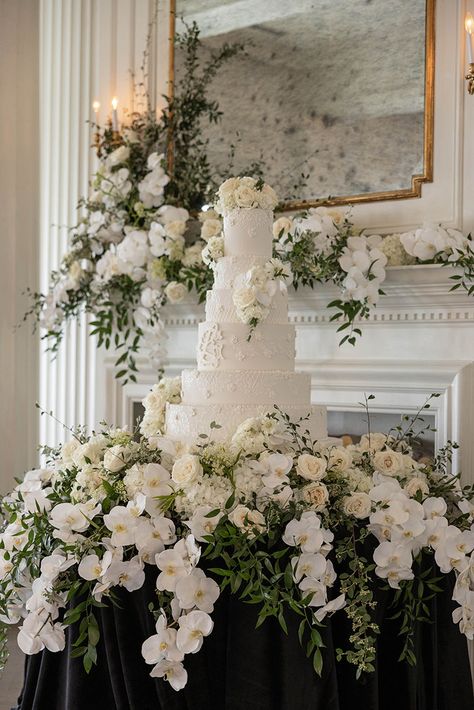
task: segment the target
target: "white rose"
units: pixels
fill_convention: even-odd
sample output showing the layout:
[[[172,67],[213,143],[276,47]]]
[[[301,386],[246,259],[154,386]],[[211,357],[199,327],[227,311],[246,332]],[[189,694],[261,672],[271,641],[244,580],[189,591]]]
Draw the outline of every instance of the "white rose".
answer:
[[[282,233],[282,237],[287,234],[291,231],[292,227],[292,222],[289,218],[285,217],[281,217],[273,223],[273,235],[275,239],[279,238]]]
[[[256,195],[255,191],[251,188],[244,185],[240,185],[235,192],[235,201],[238,207],[246,208],[250,208],[255,204],[256,200]]]
[[[215,236],[210,238],[207,244],[204,248],[202,252],[202,259],[205,264],[209,265],[212,261],[216,261],[224,255],[224,241],[222,236]]]
[[[303,454],[298,457],[296,470],[298,474],[305,479],[313,481],[319,481],[324,477],[327,468],[327,464],[325,459],[309,454]]]
[[[245,286],[235,290],[233,293],[233,302],[237,309],[243,310],[255,304],[256,299],[255,290],[252,286]]]
[[[367,518],[371,512],[371,499],[367,493],[358,492],[344,498],[342,503],[344,514],[360,519]]]
[[[130,454],[126,448],[120,445],[116,445],[106,449],[104,456],[104,467],[111,472],[117,472],[125,466]]]
[[[403,454],[388,449],[388,450],[376,452],[373,457],[373,463],[374,467],[377,471],[386,475],[395,475],[404,469],[404,459]]]
[[[370,435],[366,434],[362,435],[359,446],[364,451],[370,450],[373,451],[380,451],[384,447],[387,440],[387,435],[380,433],[371,433]]]
[[[185,487],[197,481],[202,476],[203,468],[199,460],[198,456],[190,454],[185,454],[185,455],[177,459],[173,465],[172,474],[172,480],[180,486]]]
[[[166,286],[165,290],[165,294],[168,299],[172,304],[181,302],[185,297],[187,293],[187,289],[184,284],[173,281]]]
[[[158,290],[147,287],[142,291],[141,298],[141,302],[144,307],[148,309],[152,308],[158,301],[161,294]]]
[[[415,476],[406,483],[404,487],[404,491],[411,497],[415,497],[420,491],[423,497],[429,495],[429,487],[425,479]]]
[[[206,219],[202,225],[200,237],[207,242],[211,237],[215,236],[219,236],[222,230],[221,220],[217,219]]]
[[[202,256],[203,242],[199,241],[187,248],[186,247],[182,261],[184,266],[191,267],[202,263]]]
[[[128,160],[130,154],[130,150],[127,146],[122,145],[107,156],[106,162],[109,167],[114,167]]]
[[[219,189],[219,193],[221,196],[225,196],[235,191],[239,185],[239,178],[229,178],[221,185]]]
[[[81,445],[79,439],[74,438],[69,441],[63,444],[61,448],[61,458],[64,465],[67,466],[73,463],[73,455],[76,449]]]
[[[180,237],[185,233],[186,229],[186,222],[178,220],[174,220],[165,224],[165,228],[166,234],[172,238]]]
[[[256,529],[261,533],[265,528],[265,519],[262,513],[256,510],[252,510],[243,505],[238,505],[231,513],[229,516],[230,521],[238,528],[241,530],[250,529]]]
[[[259,205],[262,209],[274,209],[278,203],[278,199],[276,194],[274,190],[269,185],[265,184],[261,191],[257,191],[257,198]]]
[[[304,500],[311,505],[314,510],[319,511],[324,508],[329,499],[329,493],[325,484],[317,482],[306,485],[302,488],[301,492]]]
[[[329,467],[339,473],[342,473],[346,471],[351,467],[352,463],[352,455],[346,448],[337,447],[330,450],[329,457]]]

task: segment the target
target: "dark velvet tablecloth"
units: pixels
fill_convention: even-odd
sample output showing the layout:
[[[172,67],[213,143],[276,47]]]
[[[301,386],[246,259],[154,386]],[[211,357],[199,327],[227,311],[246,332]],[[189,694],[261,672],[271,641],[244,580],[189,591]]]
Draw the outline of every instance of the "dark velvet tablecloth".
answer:
[[[382,628],[378,643],[378,655],[376,672],[356,682],[354,667],[344,662],[336,663],[334,648],[344,646],[348,631],[344,614],[340,612],[331,619],[325,632],[324,667],[322,677],[316,676],[297,639],[298,618],[288,616],[289,635],[285,636],[274,619],[269,619],[255,631],[256,608],[226,594],[219,599],[213,614],[214,629],[198,654],[186,656],[185,663],[189,675],[187,687],[177,693],[164,681],[151,678],[140,652],[142,641],[156,631],[147,605],[153,599],[156,570],[150,568],[145,586],[132,594],[122,593],[121,608],[109,607],[98,610],[102,637],[98,649],[98,665],[86,676],[81,660],[68,658],[75,635],[70,633],[65,651],[54,654],[46,651],[26,660],[24,688],[18,706],[19,710],[474,710],[474,703],[466,641],[452,621],[451,582],[446,579],[444,592],[431,602],[432,624],[421,624],[417,632],[417,667],[396,662],[402,645],[397,633],[400,621],[388,620],[389,593],[380,593],[377,615]]]

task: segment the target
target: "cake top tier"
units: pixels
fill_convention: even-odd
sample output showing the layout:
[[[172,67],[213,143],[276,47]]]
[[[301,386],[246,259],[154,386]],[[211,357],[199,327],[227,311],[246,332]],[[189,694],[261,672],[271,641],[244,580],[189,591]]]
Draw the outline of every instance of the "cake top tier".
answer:
[[[224,216],[235,209],[253,209],[260,208],[266,210],[274,210],[278,202],[277,196],[274,190],[261,179],[249,177],[235,177],[227,180],[220,186],[215,207],[216,211]]]
[[[216,210],[224,216],[224,256],[247,256],[262,257],[268,259],[272,257],[272,232],[273,210],[277,203],[277,196],[273,189],[261,180],[249,177],[231,178],[224,182],[219,189]]]

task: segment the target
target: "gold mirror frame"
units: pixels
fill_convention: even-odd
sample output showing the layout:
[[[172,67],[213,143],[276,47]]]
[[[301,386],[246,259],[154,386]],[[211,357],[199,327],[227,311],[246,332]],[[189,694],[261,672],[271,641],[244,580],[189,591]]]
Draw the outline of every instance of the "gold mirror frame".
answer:
[[[434,129],[434,81],[435,59],[435,20],[436,0],[426,0],[425,27],[425,81],[423,161],[423,173],[412,176],[411,187],[398,190],[376,192],[314,200],[292,200],[284,202],[278,207],[278,211],[291,211],[307,209],[313,207],[342,205],[414,198],[421,198],[422,184],[433,181],[433,151]],[[175,34],[176,0],[169,0],[170,13],[169,20],[169,68],[168,93],[171,98],[174,92],[175,60],[175,47],[174,40]],[[168,168],[171,175],[173,171],[173,140],[170,134],[168,148]]]

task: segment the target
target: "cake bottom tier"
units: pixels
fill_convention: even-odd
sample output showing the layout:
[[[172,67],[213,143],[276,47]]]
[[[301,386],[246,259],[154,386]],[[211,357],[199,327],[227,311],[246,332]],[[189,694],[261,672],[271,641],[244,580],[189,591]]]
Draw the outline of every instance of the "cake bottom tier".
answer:
[[[240,424],[247,419],[266,414],[273,409],[267,405],[239,405],[233,404],[205,405],[168,404],[166,411],[166,435],[170,438],[188,442],[196,441],[201,434],[209,435],[214,441],[221,441],[231,438]],[[312,415],[302,425],[304,429],[308,429],[313,439],[327,439],[327,409],[322,406],[307,406],[281,405],[281,409],[290,416],[291,420],[297,422],[300,418]],[[212,421],[218,424],[221,428],[211,428]]]

